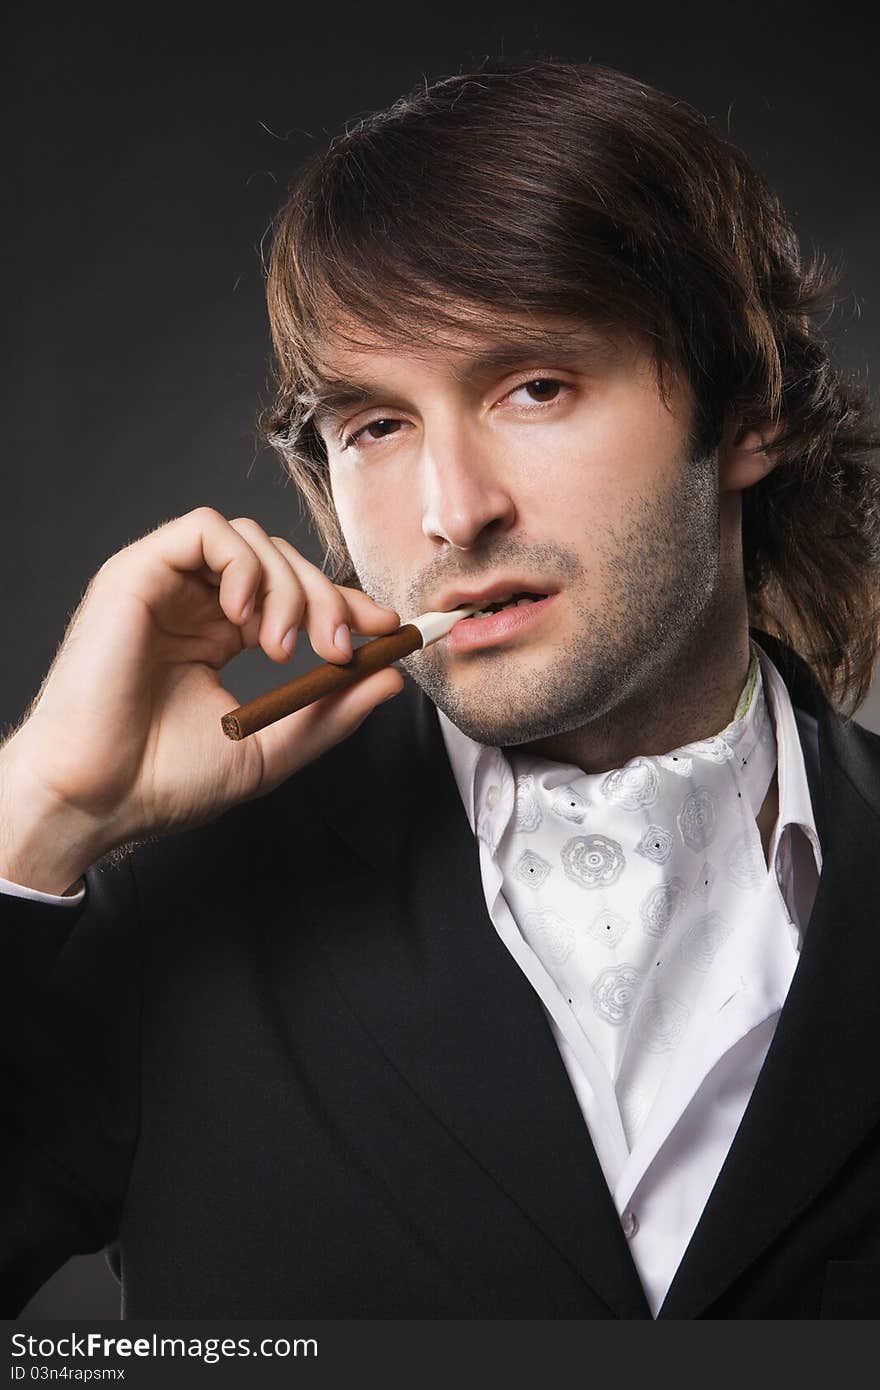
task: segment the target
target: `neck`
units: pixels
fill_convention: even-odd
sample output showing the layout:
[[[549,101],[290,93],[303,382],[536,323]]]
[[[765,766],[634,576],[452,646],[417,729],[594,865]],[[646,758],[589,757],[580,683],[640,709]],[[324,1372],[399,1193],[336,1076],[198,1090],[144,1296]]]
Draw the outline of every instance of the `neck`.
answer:
[[[712,619],[666,664],[655,669],[651,679],[603,716],[582,727],[518,746],[541,757],[573,765],[590,774],[621,768],[633,757],[663,754],[691,742],[716,735],[732,721],[748,672],[750,658],[748,624],[744,608],[724,622],[713,612]]]

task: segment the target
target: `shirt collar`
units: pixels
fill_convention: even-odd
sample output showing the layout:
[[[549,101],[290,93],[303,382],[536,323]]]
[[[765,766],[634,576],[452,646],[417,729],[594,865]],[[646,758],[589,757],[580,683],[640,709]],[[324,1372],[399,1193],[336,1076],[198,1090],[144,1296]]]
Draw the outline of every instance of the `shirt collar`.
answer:
[[[480,744],[462,732],[439,708],[437,712],[451,765],[472,833],[486,839],[493,852],[513,810],[514,780],[509,761],[498,747]]]
[[[804,711],[795,711],[786,684],[769,656],[757,643],[753,643],[761,661],[764,690],[774,725],[777,744],[777,767],[779,798],[779,813],[770,844],[770,863],[775,864],[783,834],[789,825],[800,827],[810,844],[817,872],[822,873],[822,854],[811,797],[806,762],[808,757],[813,767],[818,768],[818,737],[816,720]],[[799,730],[799,722],[803,730],[803,742]]]

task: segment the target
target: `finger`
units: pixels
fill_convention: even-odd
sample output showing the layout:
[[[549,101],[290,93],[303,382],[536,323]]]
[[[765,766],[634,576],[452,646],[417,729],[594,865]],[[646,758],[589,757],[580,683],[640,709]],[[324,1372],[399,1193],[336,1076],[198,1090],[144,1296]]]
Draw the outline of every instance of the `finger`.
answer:
[[[219,512],[209,507],[200,507],[163,525],[114,556],[105,568],[114,567],[114,574],[126,571],[137,561],[141,568],[138,573],[138,590],[148,602],[160,602],[173,597],[178,588],[180,574],[197,575],[204,570],[220,577],[219,602],[226,617],[239,626],[250,616],[262,573],[261,562],[250,545]]]
[[[393,608],[379,603],[371,597],[360,590],[346,586],[340,586],[340,591],[345,597],[352,619],[352,630],[362,634],[382,634],[395,631],[401,621],[399,612]]]
[[[347,622],[351,632],[366,636],[386,635],[396,631],[400,625],[399,615],[395,610],[378,604],[361,591],[339,586],[338,590],[345,598],[348,613]],[[277,657],[278,633],[288,619],[274,622],[275,642],[271,642],[271,636],[263,619],[258,595],[256,612],[241,630],[242,644],[247,650],[260,645],[276,660],[287,660],[295,652],[297,631],[304,619],[305,609],[305,598],[298,611],[292,611],[292,642]],[[272,542],[277,544],[278,538],[271,537]],[[283,634],[280,641],[283,647],[284,638]]]
[[[305,591],[306,601],[300,624],[305,628],[314,651],[325,660],[345,663],[352,655],[351,630],[393,632],[399,624],[397,617],[389,609],[381,627],[365,628],[356,625],[372,611],[377,614],[383,611],[367,596],[338,586],[282,537],[272,536],[270,540],[294,571]],[[356,610],[349,600],[351,595],[355,595]]]
[[[382,603],[360,589],[355,587],[336,584],[316,566],[312,564],[283,537],[271,536],[272,541],[299,572],[311,571],[317,578],[332,584],[345,598],[350,607],[353,620],[355,616],[369,626],[358,627],[354,630],[365,632],[374,628],[384,630],[399,624],[400,618],[399,612],[391,605]]]
[[[260,645],[272,659],[281,662],[289,659],[294,650],[298,631],[303,622],[307,604],[307,594],[299,574],[290,561],[258,523],[251,518],[234,518],[229,524],[246,540],[260,560],[263,575],[256,594],[255,611],[243,630],[243,639],[246,646]],[[344,621],[344,604],[338,604],[340,621]]]

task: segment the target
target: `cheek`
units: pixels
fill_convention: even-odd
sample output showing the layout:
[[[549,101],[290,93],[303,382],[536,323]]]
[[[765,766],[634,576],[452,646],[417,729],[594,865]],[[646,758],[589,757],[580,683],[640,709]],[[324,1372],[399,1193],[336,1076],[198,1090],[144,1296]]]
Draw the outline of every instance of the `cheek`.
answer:
[[[353,558],[367,537],[372,523],[372,510],[368,491],[359,485],[356,477],[345,470],[337,470],[331,463],[329,476],[331,494],[338,522],[350,552]]]
[[[349,483],[344,485],[337,481],[332,484],[335,509],[341,530],[353,562],[358,569],[363,565],[373,572],[381,559],[383,569],[397,557],[403,558],[409,551],[420,532],[414,499],[404,490],[368,487]]]
[[[522,448],[519,459],[523,493],[540,515],[550,510],[564,526],[566,517],[576,529],[584,517],[612,519],[629,510],[635,500],[666,491],[680,475],[686,436],[681,424],[653,393],[610,392],[598,407],[595,402],[551,432],[534,436],[540,447],[540,468],[535,468],[537,449]]]

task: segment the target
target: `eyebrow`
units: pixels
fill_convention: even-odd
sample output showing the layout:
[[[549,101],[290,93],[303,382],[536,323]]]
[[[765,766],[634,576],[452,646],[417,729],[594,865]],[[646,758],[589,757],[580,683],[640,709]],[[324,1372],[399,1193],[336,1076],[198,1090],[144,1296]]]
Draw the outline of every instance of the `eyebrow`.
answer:
[[[470,384],[541,359],[549,359],[570,367],[608,363],[620,357],[620,348],[607,337],[592,329],[583,327],[540,341],[532,337],[518,340],[509,336],[479,351],[468,355],[456,370],[459,377]],[[325,375],[303,396],[311,417],[317,425],[336,421],[347,411],[355,407],[363,408],[371,403],[393,404],[399,394],[380,383]]]

